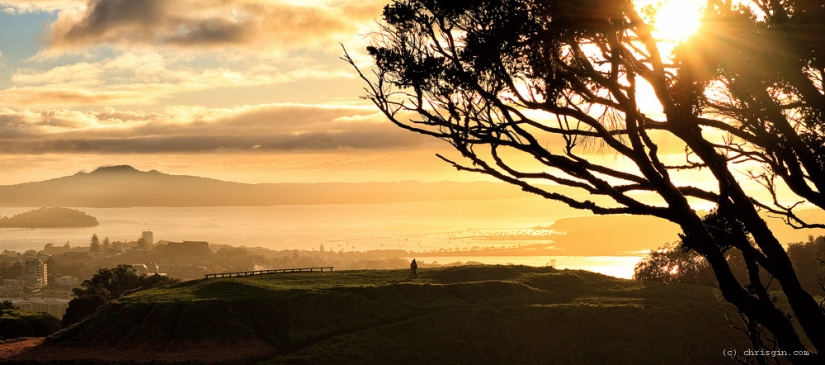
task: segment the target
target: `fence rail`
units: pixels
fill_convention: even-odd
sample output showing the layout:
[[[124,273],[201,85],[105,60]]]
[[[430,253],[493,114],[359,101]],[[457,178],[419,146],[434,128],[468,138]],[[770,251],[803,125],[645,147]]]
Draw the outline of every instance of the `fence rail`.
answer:
[[[324,271],[333,271],[333,266],[327,267],[319,267],[297,268],[274,269],[268,270],[262,270],[238,272],[233,272],[211,273],[204,275],[206,279],[213,278],[237,277],[246,276],[281,273],[305,272]]]

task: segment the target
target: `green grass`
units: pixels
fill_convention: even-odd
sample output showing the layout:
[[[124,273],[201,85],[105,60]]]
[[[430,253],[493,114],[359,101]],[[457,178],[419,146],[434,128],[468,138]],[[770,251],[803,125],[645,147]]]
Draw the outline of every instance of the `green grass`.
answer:
[[[0,340],[11,339],[22,337],[43,337],[48,336],[61,329],[60,321],[47,313],[41,313],[26,311],[15,309],[8,309],[6,310],[0,310]]]
[[[299,273],[193,281],[134,294],[103,307],[97,315],[55,336],[55,343],[91,342],[101,344],[148,344],[162,347],[219,340],[232,342],[263,341],[275,348],[279,355],[263,362],[267,364],[477,364],[481,363],[550,364],[663,364],[728,363],[721,355],[722,348],[748,348],[745,338],[730,328],[723,315],[734,312],[711,288],[628,281],[582,271],[566,271],[518,266],[468,266],[421,270],[419,279],[408,280],[406,270]]]

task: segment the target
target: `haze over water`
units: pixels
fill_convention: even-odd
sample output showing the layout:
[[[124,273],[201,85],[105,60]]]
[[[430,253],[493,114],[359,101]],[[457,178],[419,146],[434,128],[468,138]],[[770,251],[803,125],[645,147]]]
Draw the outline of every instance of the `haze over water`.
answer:
[[[520,199],[370,204],[306,205],[289,205],[262,207],[197,207],[175,208],[142,207],[134,208],[76,208],[98,218],[100,226],[85,228],[36,229],[0,228],[0,250],[41,250],[47,242],[58,246],[70,242],[71,246],[88,246],[92,234],[118,241],[138,239],[142,230],[153,230],[155,240],[198,240],[212,243],[283,250],[287,249],[316,250],[323,244],[326,250],[336,251],[401,250],[418,252],[444,250],[465,250],[473,246],[487,248],[535,243],[549,243],[548,239],[508,241],[495,240],[456,239],[460,237],[505,233],[510,234],[531,233],[536,226],[547,226],[560,218],[582,216],[587,214],[538,198],[529,197]],[[632,274],[632,267],[638,260],[638,256],[585,258],[577,257],[522,256],[514,257],[473,256],[457,251],[454,256],[418,258],[424,263],[437,262],[443,264],[454,262],[514,263],[541,266],[555,262],[558,267],[585,268],[626,277]],[[4,207],[0,212],[5,217],[34,209],[26,207]]]

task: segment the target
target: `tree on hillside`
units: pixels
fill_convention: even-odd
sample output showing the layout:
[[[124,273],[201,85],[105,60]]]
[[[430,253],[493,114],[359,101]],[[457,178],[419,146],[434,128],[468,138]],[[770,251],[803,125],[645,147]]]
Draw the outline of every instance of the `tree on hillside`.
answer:
[[[111,246],[110,241],[108,236],[106,237],[105,237],[102,243],[102,249],[104,253],[111,253]]]
[[[101,251],[101,247],[100,242],[98,237],[95,232],[92,237],[90,243],[90,252],[93,254],[99,254]]]
[[[715,279],[711,268],[701,255],[694,251],[687,251],[679,244],[669,244],[655,250],[651,250],[648,256],[641,260],[634,268],[634,280],[640,280],[714,286],[718,284]],[[787,251],[792,264],[803,287],[810,292],[821,292],[825,287],[825,236],[816,237],[810,236],[807,242],[799,242],[787,244]],[[739,250],[728,250],[725,254],[730,267],[735,276],[741,280],[747,280],[748,274],[745,261]],[[766,272],[760,272],[763,276],[763,281],[770,281]]]
[[[648,256],[641,260],[634,268],[633,280],[637,280],[654,281],[666,283],[677,283],[699,285],[715,285],[716,282],[713,276],[713,271],[704,259],[693,251],[686,251],[677,245],[666,245],[655,250],[651,250]]]
[[[119,265],[114,268],[101,268],[91,279],[85,280],[81,283],[81,287],[72,289],[74,298],[69,302],[69,306],[62,320],[62,325],[66,327],[81,321],[95,313],[101,306],[126,294],[179,282],[179,280],[155,274],[156,275],[137,274],[135,269],[130,265]]]
[[[786,251],[758,213],[769,212],[796,226],[825,227],[799,219],[787,197],[825,209],[825,92],[825,21],[825,11],[821,0],[753,0],[748,7],[732,1],[708,0],[700,30],[669,52],[650,24],[655,8],[640,12],[630,0],[395,0],[384,8],[383,20],[368,51],[376,64],[369,76],[356,67],[366,84],[367,96],[389,120],[400,127],[448,142],[462,159],[438,156],[459,170],[486,174],[546,198],[598,214],[652,215],[680,225],[682,248],[700,254],[708,263],[725,299],[735,306],[754,331],[763,329],[785,352],[809,351],[814,355],[787,357],[795,363],[818,363],[825,352],[825,313],[813,296],[802,287]],[[791,307],[789,314],[777,307],[762,274],[774,277]],[[736,278],[724,253],[738,250],[746,263],[747,278]],[[742,186],[748,178],[763,185],[768,194],[751,195]],[[702,216],[691,207],[691,201],[715,204],[714,214]],[[684,176],[689,175],[715,184],[691,185]],[[569,194],[552,186],[573,187],[584,194]],[[357,66],[347,54],[343,59]]]
[[[21,276],[23,271],[23,266],[21,262],[17,261],[12,263],[6,262],[0,262],[0,278],[7,279],[13,279],[17,278]]]

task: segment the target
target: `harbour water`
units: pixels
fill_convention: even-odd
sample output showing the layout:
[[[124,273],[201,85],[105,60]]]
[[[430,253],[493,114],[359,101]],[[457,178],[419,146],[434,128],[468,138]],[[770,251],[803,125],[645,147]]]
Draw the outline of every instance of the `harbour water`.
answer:
[[[0,228],[0,250],[41,250],[48,242],[60,247],[67,242],[72,246],[87,246],[93,234],[115,241],[133,241],[139,239],[141,231],[152,230],[156,240],[196,240],[235,246],[262,247],[276,250],[289,249],[312,250],[324,245],[327,250],[337,251],[400,250],[422,252],[442,250],[456,251],[456,256],[425,258],[425,262],[435,261],[442,263],[474,261],[492,264],[507,263],[543,266],[553,262],[559,268],[587,269],[621,277],[632,275],[632,267],[641,258],[640,254],[624,256],[488,256],[478,257],[458,252],[470,245],[480,248],[506,248],[538,243],[552,243],[542,236],[530,237],[533,227],[550,225],[559,218],[583,216],[587,213],[537,198],[520,199],[376,204],[270,206],[266,207],[194,207],[74,208],[96,217],[101,225],[95,227],[47,229]],[[0,207],[1,216],[10,216],[34,209],[30,207]],[[455,238],[470,236],[484,237],[493,235],[506,238],[471,240]],[[519,237],[511,241],[505,237]]]

